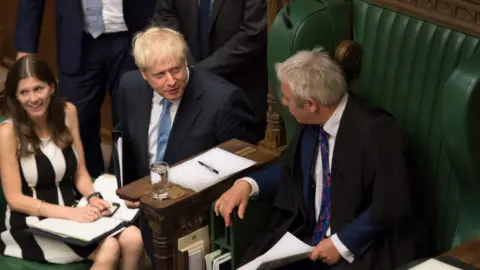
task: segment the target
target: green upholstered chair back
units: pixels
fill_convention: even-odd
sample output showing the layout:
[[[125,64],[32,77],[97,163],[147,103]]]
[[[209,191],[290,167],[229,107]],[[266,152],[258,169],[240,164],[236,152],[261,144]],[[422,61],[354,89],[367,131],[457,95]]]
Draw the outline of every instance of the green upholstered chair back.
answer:
[[[269,37],[269,58],[270,82],[278,102],[280,102],[280,93],[277,80],[274,76],[274,63],[283,60],[300,49],[324,46],[332,55],[341,38],[348,40],[353,28],[354,40],[361,45],[363,52],[359,74],[350,84],[350,90],[367,101],[393,114],[411,139],[413,151],[411,155],[414,180],[423,187],[422,196],[428,211],[428,218],[434,238],[433,245],[437,252],[443,252],[462,242],[480,236],[480,179],[479,175],[480,161],[480,51],[480,40],[478,36],[471,35],[408,15],[393,11],[362,0],[345,1],[297,0],[290,4],[293,29],[287,29],[281,15],[276,18]],[[295,127],[294,122],[287,120],[286,125],[289,140]],[[289,113],[283,109],[282,116]]]
[[[269,32],[268,49],[268,57],[269,82],[278,105],[278,110],[285,124],[287,135],[287,141],[289,141],[293,135],[297,123],[285,107],[281,106],[281,94],[279,90],[279,85],[274,68],[274,64],[283,61],[299,50],[320,46],[329,52],[333,53],[335,49],[341,41],[351,39],[351,34],[350,15],[349,8],[351,4],[343,0],[320,1],[304,0],[296,0],[291,3],[289,17],[294,29],[289,29],[284,22],[284,17],[280,14],[285,14],[285,9],[282,9],[272,24]]]
[[[480,136],[474,137],[480,128],[480,100],[478,95],[480,83],[478,79],[480,75],[480,38],[476,37],[417,18],[374,5],[366,1],[354,0],[353,5],[355,41],[364,49],[359,75],[352,85],[352,91],[374,104],[392,113],[412,139],[414,179],[424,185],[425,198],[435,238],[435,245],[438,252],[445,251],[462,242],[480,236],[480,213],[477,208],[480,203],[480,186],[479,175],[474,170],[480,165],[478,157]]]

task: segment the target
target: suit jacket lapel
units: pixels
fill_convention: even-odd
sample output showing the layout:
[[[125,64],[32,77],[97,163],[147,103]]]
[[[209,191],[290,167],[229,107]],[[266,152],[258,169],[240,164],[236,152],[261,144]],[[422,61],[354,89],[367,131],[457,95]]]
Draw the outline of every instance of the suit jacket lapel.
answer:
[[[210,20],[209,32],[211,30],[214,23],[222,6],[225,1],[226,0],[214,0],[213,3]]]
[[[194,71],[190,69],[189,81],[186,88],[179,106],[169,137],[164,159],[169,163],[174,163],[178,162],[175,155],[178,152],[184,141],[186,136],[196,120],[202,108],[202,104],[198,100],[202,95],[202,90],[195,77],[196,77]]]
[[[340,172],[341,168],[341,164],[340,160],[344,159],[344,154],[347,150],[345,141],[350,141],[349,136],[352,134],[356,134],[356,132],[351,130],[351,126],[355,127],[355,120],[354,116],[355,112],[354,104],[354,99],[353,101],[351,93],[342,116],[337,133],[333,155],[332,157],[331,172],[332,179],[335,179]],[[331,185],[334,185],[335,180],[333,180]]]
[[[149,84],[145,81],[144,91],[140,92],[142,94],[138,97],[141,101],[138,103],[141,105],[138,109],[138,115],[135,120],[137,123],[139,142],[147,142],[145,143],[141,143],[140,152],[140,156],[142,160],[145,159],[144,161],[141,161],[141,164],[145,164],[146,167],[149,163],[149,154],[148,150],[149,140],[148,135],[151,113],[152,106],[153,90]],[[143,167],[141,171],[146,171]]]

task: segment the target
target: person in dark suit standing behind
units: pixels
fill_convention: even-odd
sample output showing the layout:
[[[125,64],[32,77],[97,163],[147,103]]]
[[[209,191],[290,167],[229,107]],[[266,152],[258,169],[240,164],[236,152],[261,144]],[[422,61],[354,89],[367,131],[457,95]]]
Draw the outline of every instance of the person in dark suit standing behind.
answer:
[[[212,72],[226,79],[244,90],[255,111],[255,117],[252,129],[260,138],[264,137],[266,125],[267,98],[268,86],[266,55],[267,41],[267,7],[266,0],[157,0],[155,16],[157,25],[172,28],[184,34],[190,49],[189,63],[197,68]]]
[[[92,177],[98,177],[104,170],[104,163],[102,157],[100,145],[100,109],[108,87],[112,97],[112,107],[115,107],[115,92],[122,74],[126,71],[136,69],[130,53],[131,34],[144,28],[153,18],[155,0],[132,1],[128,0],[56,0],[56,18],[57,56],[59,71],[59,86],[61,94],[76,106],[78,110],[81,136],[84,148],[87,168]],[[18,52],[17,59],[24,55],[37,52],[45,0],[20,0],[19,5],[15,33],[15,46]]]
[[[220,197],[215,206],[216,213],[223,216],[227,226],[231,225],[230,214],[235,206],[239,206],[238,216],[242,219],[250,196],[271,199],[277,211],[272,221],[270,233],[248,249],[242,262],[247,262],[264,252],[274,244],[288,231],[307,243],[315,247],[309,259],[286,267],[286,269],[358,269],[362,270],[377,269],[393,269],[413,259],[416,251],[416,232],[412,222],[407,226],[412,214],[412,193],[404,156],[405,145],[402,133],[391,116],[381,110],[368,106],[347,92],[347,86],[340,67],[324,52],[319,49],[309,51],[301,51],[275,67],[281,83],[282,102],[301,124],[283,156],[281,163],[260,171],[238,181]]]
[[[132,159],[126,162],[135,163],[134,174],[137,179],[150,174],[150,165],[155,161],[162,161],[173,164],[234,138],[254,142],[246,127],[251,123],[254,113],[242,90],[223,79],[206,71],[187,67],[186,57],[188,49],[185,41],[181,34],[169,28],[151,27],[135,36],[133,43],[133,54],[139,70],[131,71],[124,74],[120,83],[117,108],[119,118],[115,130],[121,132],[130,138],[133,151]],[[151,259],[153,251],[152,234],[145,217],[141,217],[141,228],[146,250]],[[138,207],[137,203],[126,202],[129,207]]]

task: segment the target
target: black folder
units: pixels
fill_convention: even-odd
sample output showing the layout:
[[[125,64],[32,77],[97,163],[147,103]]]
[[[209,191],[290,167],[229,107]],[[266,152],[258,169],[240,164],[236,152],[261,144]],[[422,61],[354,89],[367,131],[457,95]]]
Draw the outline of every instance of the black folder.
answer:
[[[112,134],[113,142],[112,155],[112,159],[114,171],[116,177],[118,182],[118,187],[124,186],[134,181],[138,178],[136,174],[135,162],[133,149],[133,145],[130,137],[128,133],[117,131],[113,131]],[[122,153],[120,159],[119,152],[118,152],[120,148]],[[122,142],[119,146],[119,138],[122,138]]]

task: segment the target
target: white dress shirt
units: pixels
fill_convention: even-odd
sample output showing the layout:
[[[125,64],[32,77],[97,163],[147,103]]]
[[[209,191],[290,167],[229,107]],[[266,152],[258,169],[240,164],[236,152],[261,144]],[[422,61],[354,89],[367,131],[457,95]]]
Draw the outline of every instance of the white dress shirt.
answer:
[[[148,134],[148,138],[149,162],[150,162],[149,167],[156,159],[157,148],[158,128],[159,121],[163,108],[162,101],[164,98],[155,91],[153,93],[152,104]],[[170,107],[171,124],[173,125],[176,114],[181,101],[181,97],[180,99],[173,101]],[[187,67],[187,85],[189,81],[189,70]]]
[[[128,31],[124,18],[123,7],[123,0],[102,0],[102,15],[104,23],[104,33],[114,33],[119,32]],[[82,0],[83,7],[85,10],[86,6],[85,2],[88,0]],[[87,20],[86,15],[85,15],[85,21]]]
[[[163,110],[163,106],[162,102],[164,97],[160,96],[155,90],[154,92],[152,102],[148,135],[149,149],[149,160],[150,164],[149,165],[153,163],[156,159],[157,147],[158,129],[159,119]],[[172,101],[170,108],[171,123],[173,127],[174,120],[181,100],[182,99],[177,99],[179,100]]]
[[[328,140],[329,152],[329,171],[331,170],[333,153],[337,134],[340,122],[348,100],[348,92],[340,102],[332,115],[322,127],[329,136]],[[316,183],[315,198],[315,214],[317,218],[320,213],[323,189],[323,169],[320,149],[319,148],[315,166],[315,172],[314,174]],[[331,238],[334,245],[344,259],[350,263],[353,262],[354,258],[353,254],[348,249],[340,240],[335,233]],[[257,196],[260,192],[258,184],[251,178],[242,178],[241,180],[247,181],[251,184],[252,188],[251,196]],[[330,229],[329,227],[326,233],[327,237],[330,236]],[[320,147],[320,142],[318,146]]]

